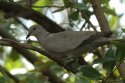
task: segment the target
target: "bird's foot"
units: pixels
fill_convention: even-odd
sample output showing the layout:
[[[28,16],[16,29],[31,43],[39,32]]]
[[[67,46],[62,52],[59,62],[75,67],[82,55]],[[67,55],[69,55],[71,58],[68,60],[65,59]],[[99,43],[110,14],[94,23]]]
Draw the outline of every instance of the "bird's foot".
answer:
[[[64,65],[71,65],[75,60],[76,59],[69,57],[67,57],[63,59]]]

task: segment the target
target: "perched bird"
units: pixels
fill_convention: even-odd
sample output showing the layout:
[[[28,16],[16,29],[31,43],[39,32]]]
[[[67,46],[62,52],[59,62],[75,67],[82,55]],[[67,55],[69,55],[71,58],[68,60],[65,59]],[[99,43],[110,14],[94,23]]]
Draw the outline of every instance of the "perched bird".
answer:
[[[89,37],[95,34],[95,32],[93,31],[83,31],[85,32],[81,31],[65,31],[57,33],[50,33],[45,30],[42,26],[38,25],[33,25],[33,27],[32,25],[28,31],[28,34],[26,38],[28,38],[30,36],[35,36],[40,44],[48,51],[53,52],[67,52],[72,50],[78,47],[81,43],[89,38],[91,38]]]
[[[65,55],[71,58],[73,57],[71,56],[76,57],[80,57],[78,56],[82,55],[82,51],[85,49],[86,51],[86,48],[90,48],[91,51],[93,49],[91,49],[92,47],[88,45],[90,44],[89,43],[94,41],[94,38],[93,40],[89,40],[90,38],[91,37],[97,33],[98,32],[92,31],[66,31],[55,33],[50,33],[45,30],[47,29],[43,29],[45,28],[39,25],[34,25],[30,27],[28,31],[28,34],[26,38],[28,38],[30,36],[35,36],[40,44],[47,52],[57,54],[67,54]],[[95,46],[96,49],[98,47],[96,46],[92,43],[93,46]],[[82,44],[86,43],[85,44],[85,45]]]

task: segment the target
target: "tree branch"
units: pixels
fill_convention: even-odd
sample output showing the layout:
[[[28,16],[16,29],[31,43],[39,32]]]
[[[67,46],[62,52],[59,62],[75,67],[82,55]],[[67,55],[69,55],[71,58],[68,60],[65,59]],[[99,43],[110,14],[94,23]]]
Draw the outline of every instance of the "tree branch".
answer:
[[[14,48],[15,50],[21,54],[23,54],[21,55],[27,59],[27,60],[33,64],[38,61],[42,61],[41,60],[29,51],[25,49],[21,48],[23,49]],[[4,38],[12,39],[13,40],[17,42],[18,42],[12,35],[7,32],[1,27],[0,28],[0,35]]]
[[[65,6],[55,6],[57,5],[51,6],[35,6],[31,5],[33,6],[27,5],[25,6],[29,7],[40,8],[47,8],[45,7],[50,8],[65,8]]]
[[[100,27],[102,31],[103,32],[107,32],[111,33],[111,31],[107,20],[105,14],[104,16],[104,12],[102,8],[101,7],[100,0],[91,0],[94,11],[94,12],[99,23]]]
[[[125,69],[125,65],[124,61],[123,61],[118,68],[118,70],[120,74],[123,79],[124,81],[125,79],[125,71],[124,73]],[[119,65],[118,63],[116,66]]]
[[[91,22],[89,19],[89,18],[86,14],[86,13],[82,11],[81,14],[82,12],[82,16],[86,21],[93,29],[93,30],[97,32],[96,28]]]
[[[64,81],[59,78],[50,70],[47,70],[43,72],[44,74],[45,75],[49,77],[52,77],[48,80],[52,83],[66,83]]]
[[[28,61],[31,62],[34,66],[35,62],[39,61],[38,62],[41,62],[42,63],[42,61],[39,58],[30,52],[30,51],[27,50],[28,50],[21,47],[16,46],[14,48],[16,51],[19,52],[20,54],[22,54],[23,57],[25,57]],[[0,34],[2,37],[4,37],[4,38],[8,38],[9,40],[8,41],[11,40],[11,43],[9,43],[7,41],[6,42],[5,41],[3,42],[1,41],[1,45],[2,43],[6,45],[10,45],[11,46],[11,45],[13,43],[13,44],[20,45],[20,44],[18,44],[18,41],[12,35],[8,33],[4,29],[0,27]],[[43,54],[46,54],[47,57],[47,53],[45,51],[43,51],[38,48],[35,48],[35,47],[33,48],[34,50],[39,50],[39,52],[43,53]],[[27,48],[31,48],[30,46],[28,47],[28,45],[25,46],[23,46],[26,47],[27,46]],[[12,42],[13,40],[14,42]],[[14,43],[15,41],[16,43]],[[51,78],[50,76],[49,78]],[[21,45],[23,45],[21,44]],[[64,66],[64,67],[66,67]],[[6,40],[6,39],[5,39]],[[48,56],[49,56],[49,55]],[[67,69],[68,70],[68,69]],[[49,71],[49,70],[48,70]]]
[[[34,46],[29,45],[22,43],[23,44],[16,42],[18,41],[16,41],[9,39],[0,39],[0,45],[9,46],[10,46],[17,49],[25,49],[23,48],[28,49],[35,51],[36,51],[44,55],[58,63],[60,65],[65,67],[68,71],[73,71],[71,72],[75,73],[75,71],[69,67],[63,64],[65,63],[61,62],[59,58],[54,55],[49,54],[49,53],[44,50]]]
[[[42,26],[48,31],[52,33],[63,31],[65,30],[63,29],[57,24],[44,15],[39,12],[36,11],[30,8],[22,6],[18,4],[5,2],[6,1],[0,1],[0,10],[1,10],[7,14],[6,16],[7,18],[14,17],[22,17],[26,19],[30,19],[34,21]]]
[[[4,76],[8,75],[6,76],[14,80],[16,82],[14,83],[19,83],[19,79],[18,79],[7,71],[7,70],[0,65],[0,72],[4,74],[2,75],[6,75]]]

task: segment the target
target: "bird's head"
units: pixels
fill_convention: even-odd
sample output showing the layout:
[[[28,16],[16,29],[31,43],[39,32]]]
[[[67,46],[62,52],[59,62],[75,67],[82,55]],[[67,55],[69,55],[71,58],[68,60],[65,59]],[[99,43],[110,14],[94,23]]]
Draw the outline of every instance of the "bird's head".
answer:
[[[30,27],[28,31],[28,36],[27,34],[26,39],[30,36],[35,36],[43,32],[44,31],[46,31],[42,26],[38,25],[34,25]]]

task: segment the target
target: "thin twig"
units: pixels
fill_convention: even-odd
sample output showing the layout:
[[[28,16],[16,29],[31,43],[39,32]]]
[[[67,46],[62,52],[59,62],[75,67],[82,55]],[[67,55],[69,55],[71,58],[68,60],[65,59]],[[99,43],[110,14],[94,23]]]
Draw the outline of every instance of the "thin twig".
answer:
[[[96,28],[90,21],[88,16],[83,12],[82,13],[83,19],[84,17],[86,21],[93,29],[93,30],[97,32]]]
[[[32,0],[29,0],[29,5],[32,6]]]
[[[30,7],[41,8],[47,8],[45,7],[49,8],[53,7],[54,8],[64,8],[66,6],[35,6],[31,5],[33,6],[27,5],[24,6]]]
[[[71,69],[70,67],[65,65],[66,64],[62,64],[64,63],[59,61],[61,60],[57,60],[56,57],[52,57],[51,54],[50,54],[44,50],[40,48],[30,45],[25,44],[23,43],[19,43],[13,40],[9,39],[0,39],[0,45],[11,46],[15,48],[23,48],[28,49],[39,52],[40,53],[44,55],[58,63],[58,64],[63,66],[69,71],[73,71],[71,72],[75,73],[75,70]]]
[[[7,71],[7,70],[0,65],[0,72],[4,74],[7,78],[8,80],[10,78],[14,80],[16,82],[14,83],[19,83],[19,79],[18,79]]]
[[[22,6],[18,4],[9,3],[4,1],[0,1],[0,10],[4,12],[6,14],[7,14],[8,17],[21,17],[26,19],[30,19],[34,21],[45,28],[48,32],[52,32],[52,33],[64,31],[64,29],[56,23],[51,20],[47,17],[39,12],[27,7]]]
[[[27,26],[22,23],[18,18],[17,18],[14,19],[23,26],[25,30],[28,30]]]
[[[81,32],[85,26],[87,22],[85,21],[81,28],[80,29]]]
[[[122,63],[123,61],[124,63],[125,58],[117,65],[119,66],[115,66],[117,67],[110,73],[106,79],[103,79],[105,80],[101,83],[105,83],[114,72],[117,68],[118,70],[118,68]]]

